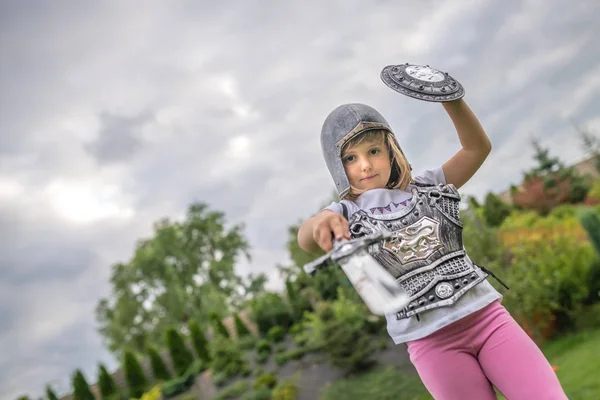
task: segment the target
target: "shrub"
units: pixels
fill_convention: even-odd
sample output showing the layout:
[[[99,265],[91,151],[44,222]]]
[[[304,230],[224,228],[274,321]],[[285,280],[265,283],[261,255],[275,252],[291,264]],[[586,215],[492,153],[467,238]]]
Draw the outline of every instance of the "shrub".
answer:
[[[248,335],[239,339],[238,344],[241,350],[245,350],[243,351],[249,350],[255,347],[257,339],[252,335]]]
[[[290,350],[286,352],[286,354],[289,359],[298,360],[303,358],[306,353],[310,351],[308,348],[304,348],[300,347],[299,348],[295,348]]]
[[[318,304],[317,313],[306,313],[304,323],[307,340],[306,346],[312,349],[320,349],[326,354],[331,365],[351,371],[357,371],[368,367],[372,364],[371,359],[375,349],[371,338],[365,330],[367,313],[364,305],[358,301],[349,299],[344,290],[340,288],[338,292],[338,298],[330,304],[324,303]]]
[[[178,375],[182,375],[189,367],[193,361],[193,356],[185,344],[183,339],[177,330],[173,326],[166,329],[166,342],[171,358],[174,370]]]
[[[287,347],[285,343],[280,343],[275,346],[275,353],[281,353],[286,351],[287,349]]]
[[[553,334],[553,324],[557,315],[562,315],[563,321],[561,328],[568,329],[574,315],[580,308],[583,300],[589,296],[587,281],[595,256],[594,251],[587,241],[582,241],[563,231],[544,235],[536,235],[524,240],[518,245],[511,246],[512,263],[505,280],[511,289],[504,294],[504,304],[537,341],[543,341]]]
[[[159,386],[155,386],[149,391],[145,393],[141,396],[140,400],[161,400],[161,393],[160,388]]]
[[[263,387],[269,388],[270,389],[274,388],[277,383],[277,380],[275,376],[271,373],[267,373],[258,377],[253,386],[255,390],[257,390]]]
[[[102,398],[106,400],[114,396],[119,394],[119,390],[112,377],[108,372],[103,364],[99,364],[99,369],[98,384]]]
[[[300,294],[300,289],[297,283],[293,282],[288,279],[285,283],[286,287],[287,298],[293,318],[296,322],[297,321],[301,320],[304,311],[312,311],[312,306],[308,299]]]
[[[151,345],[148,349],[148,353],[150,360],[152,372],[155,379],[159,381],[165,381],[170,379],[171,375],[166,366],[157,348]]]
[[[268,341],[264,339],[261,339],[257,344],[256,348],[259,353],[270,353],[272,348],[271,343]]]
[[[488,267],[494,271],[505,264],[505,250],[502,242],[497,232],[497,228],[493,228],[487,224],[483,215],[484,211],[482,208],[476,209],[470,208],[461,212],[461,220],[463,223],[463,243],[470,257],[476,264]]]
[[[198,375],[205,370],[205,366],[201,360],[195,360],[185,372],[179,377],[170,380],[163,383],[161,387],[161,393],[166,399],[188,391],[190,387],[192,387]]]
[[[275,387],[272,393],[272,400],[295,400],[298,396],[298,391],[297,376],[296,376],[282,381],[280,384]]]
[[[161,388],[161,394],[166,398],[170,398],[176,396],[185,392],[189,389],[185,379],[178,377],[162,383]]]
[[[95,400],[95,398],[91,391],[87,382],[83,374],[80,370],[76,370],[72,378],[73,394],[73,400]]]
[[[593,205],[600,204],[600,180],[596,180],[593,184],[590,190],[586,195],[585,204],[589,205]]]
[[[289,362],[290,358],[288,354],[286,353],[280,353],[275,355],[275,361],[278,366],[282,366],[286,364]]]
[[[250,390],[251,386],[250,382],[246,380],[241,380],[224,389],[211,398],[214,400],[222,400],[239,398],[245,393]]]
[[[242,354],[237,344],[230,339],[220,336],[213,339],[211,349],[212,369],[215,374],[221,374],[226,378],[230,378],[243,372],[246,362],[242,359]]]
[[[286,333],[284,328],[280,326],[275,326],[271,328],[270,328],[267,334],[268,337],[272,342],[277,343],[282,342],[285,337]]]
[[[129,397],[134,397],[139,398],[143,394],[147,387],[148,382],[139,363],[137,358],[133,352],[127,349],[124,353],[123,369],[129,392]]]
[[[585,230],[597,254],[600,258],[600,219],[598,213],[593,209],[584,209],[579,213],[579,218],[580,222]]]
[[[263,387],[257,390],[256,390],[252,393],[246,394],[243,398],[243,400],[272,400],[272,391],[267,388]]]
[[[260,333],[264,335],[274,326],[281,326],[288,329],[294,322],[289,308],[283,299],[277,293],[266,293],[252,300],[251,305],[253,317]]]
[[[265,364],[269,358],[270,354],[270,353],[263,352],[259,352],[256,356],[256,362],[259,364]]]
[[[208,348],[208,342],[205,335],[203,331],[195,320],[191,320],[188,325],[188,327],[196,355],[203,361],[206,363],[210,363],[210,354]]]

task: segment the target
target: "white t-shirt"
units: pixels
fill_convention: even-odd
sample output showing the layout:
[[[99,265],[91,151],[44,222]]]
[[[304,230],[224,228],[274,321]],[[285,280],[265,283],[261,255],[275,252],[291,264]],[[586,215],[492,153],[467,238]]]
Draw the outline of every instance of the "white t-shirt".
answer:
[[[453,306],[445,306],[426,311],[419,314],[419,320],[414,316],[408,318],[397,320],[395,314],[386,314],[388,333],[396,344],[404,343],[422,338],[484,307],[502,297],[486,279],[462,295]],[[403,208],[412,197],[412,192],[396,189],[373,189],[361,194],[355,201],[341,200],[348,208],[349,216],[362,209],[371,215],[380,215],[398,211]],[[443,168],[439,167],[434,169],[428,170],[414,178],[417,183],[428,184],[446,184]],[[342,208],[340,203],[334,202],[326,208],[342,215]]]

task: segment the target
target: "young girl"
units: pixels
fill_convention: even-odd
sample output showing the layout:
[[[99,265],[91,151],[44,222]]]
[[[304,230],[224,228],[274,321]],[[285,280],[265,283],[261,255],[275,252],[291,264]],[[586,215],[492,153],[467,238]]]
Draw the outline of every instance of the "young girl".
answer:
[[[373,108],[358,103],[339,106],[327,118],[320,133],[324,157],[341,199],[303,223],[298,233],[298,243],[305,251],[332,250],[332,240],[350,239],[385,229],[393,233],[391,238],[369,248],[369,252],[393,275],[408,293],[411,301],[407,307],[393,314],[386,315],[388,332],[396,344],[406,343],[411,360],[428,390],[435,399],[483,400],[496,398],[493,385],[509,400],[567,399],[556,376],[540,350],[501,304],[501,294],[486,281],[489,271],[471,262],[462,244],[462,225],[459,218],[460,197],[457,190],[471,178],[490,153],[491,144],[479,122],[464,100],[441,103],[456,128],[462,148],[440,167],[430,170],[412,179],[411,169],[387,121]]]

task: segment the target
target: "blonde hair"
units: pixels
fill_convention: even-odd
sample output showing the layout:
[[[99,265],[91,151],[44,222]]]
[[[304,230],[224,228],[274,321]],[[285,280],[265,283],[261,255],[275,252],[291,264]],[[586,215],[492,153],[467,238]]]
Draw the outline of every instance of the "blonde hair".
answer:
[[[399,146],[392,132],[382,129],[375,129],[359,134],[346,143],[342,149],[341,156],[343,157],[346,152],[355,146],[361,143],[379,141],[384,142],[388,150],[390,156],[391,172],[386,188],[391,189],[398,189],[405,190],[412,181],[411,167]],[[350,200],[354,200],[366,191],[358,189],[351,185],[348,194],[344,197]]]

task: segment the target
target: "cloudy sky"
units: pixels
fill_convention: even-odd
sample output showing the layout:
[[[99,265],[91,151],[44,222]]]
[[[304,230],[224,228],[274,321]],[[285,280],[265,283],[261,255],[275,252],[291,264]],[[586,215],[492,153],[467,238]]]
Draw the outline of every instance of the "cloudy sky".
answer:
[[[295,1],[151,1],[139,2],[108,0],[102,2],[1,0],[0,13],[0,398],[13,399],[19,394],[39,395],[47,382],[64,391],[73,370],[80,367],[93,382],[99,361],[115,365],[96,332],[93,310],[98,300],[109,293],[108,279],[111,263],[130,258],[136,239],[150,235],[152,222],[164,216],[179,217],[191,201],[199,200],[225,212],[230,223],[245,222],[254,262],[237,266],[239,271],[274,272],[275,264],[287,261],[284,246],[287,227],[317,210],[334,189],[321,156],[318,137],[323,119],[340,103],[361,102],[374,106],[389,120],[416,171],[440,165],[460,148],[457,138],[442,106],[403,97],[382,85],[378,73],[386,65],[406,62],[428,64],[447,71],[465,85],[467,100],[485,127],[495,147],[487,162],[462,192],[481,198],[487,191],[499,191],[519,181],[523,170],[532,165],[530,139],[534,135],[566,162],[575,162],[585,156],[571,124],[584,124],[600,133],[600,48],[600,2],[547,0],[531,1]],[[279,285],[275,275],[269,287]]]

